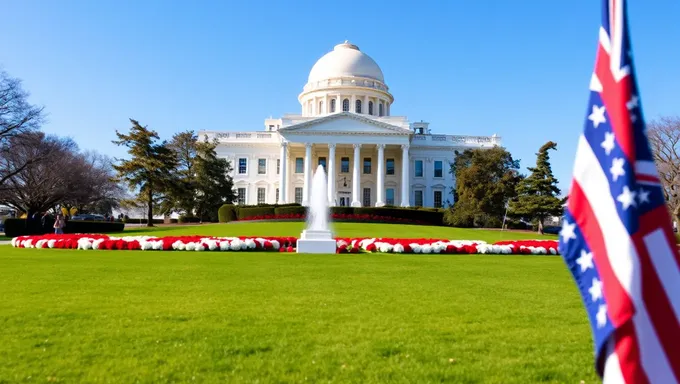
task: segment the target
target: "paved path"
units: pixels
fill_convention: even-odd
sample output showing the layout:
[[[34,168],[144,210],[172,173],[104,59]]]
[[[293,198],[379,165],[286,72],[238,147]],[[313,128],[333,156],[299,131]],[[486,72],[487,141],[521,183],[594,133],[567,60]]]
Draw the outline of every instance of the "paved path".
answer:
[[[0,245],[10,245],[11,243],[11,241],[0,241]]]

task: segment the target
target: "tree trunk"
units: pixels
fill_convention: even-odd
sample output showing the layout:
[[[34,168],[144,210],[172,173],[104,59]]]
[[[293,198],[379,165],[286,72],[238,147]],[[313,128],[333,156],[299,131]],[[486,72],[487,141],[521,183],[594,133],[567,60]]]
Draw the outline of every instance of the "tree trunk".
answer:
[[[148,196],[147,219],[147,227],[153,227],[153,193],[151,189],[149,187]]]
[[[544,234],[543,223],[543,219],[539,219],[538,222],[538,234],[542,235]]]

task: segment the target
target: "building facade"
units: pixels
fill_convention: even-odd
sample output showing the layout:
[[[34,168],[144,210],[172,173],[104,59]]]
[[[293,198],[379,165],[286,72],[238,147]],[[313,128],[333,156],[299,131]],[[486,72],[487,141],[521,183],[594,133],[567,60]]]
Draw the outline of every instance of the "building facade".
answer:
[[[333,206],[407,206],[441,207],[453,203],[452,189],[455,182],[449,170],[456,150],[490,147],[502,144],[498,136],[469,136],[432,134],[427,122],[409,122],[405,116],[392,116],[391,105],[395,101],[385,82],[382,71],[373,59],[359,50],[357,46],[346,41],[318,60],[311,70],[307,83],[298,97],[301,107],[301,114],[288,114],[276,119],[265,119],[264,130],[247,132],[201,131],[198,137],[218,140],[217,155],[229,160],[233,168],[233,178],[239,204],[308,203],[313,172],[322,164],[327,173],[327,191],[329,203]]]

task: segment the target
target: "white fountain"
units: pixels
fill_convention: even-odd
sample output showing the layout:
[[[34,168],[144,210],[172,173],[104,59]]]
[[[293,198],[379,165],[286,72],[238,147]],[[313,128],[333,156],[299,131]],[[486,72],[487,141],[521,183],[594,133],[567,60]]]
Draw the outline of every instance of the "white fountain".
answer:
[[[336,242],[333,237],[329,227],[329,207],[327,193],[327,181],[325,171],[322,165],[319,165],[314,175],[310,190],[309,205],[307,211],[307,229],[303,230],[300,238],[297,242],[297,253],[335,254],[336,250]]]

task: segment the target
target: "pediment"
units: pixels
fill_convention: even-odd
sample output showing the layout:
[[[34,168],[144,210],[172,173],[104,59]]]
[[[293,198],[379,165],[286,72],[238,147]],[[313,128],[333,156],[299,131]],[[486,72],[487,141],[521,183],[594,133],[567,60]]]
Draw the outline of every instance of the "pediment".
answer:
[[[296,135],[317,134],[334,134],[332,135],[343,134],[378,135],[387,135],[408,136],[411,132],[410,130],[395,126],[356,114],[348,112],[344,112],[330,115],[289,126],[278,130],[284,136],[288,134]]]

